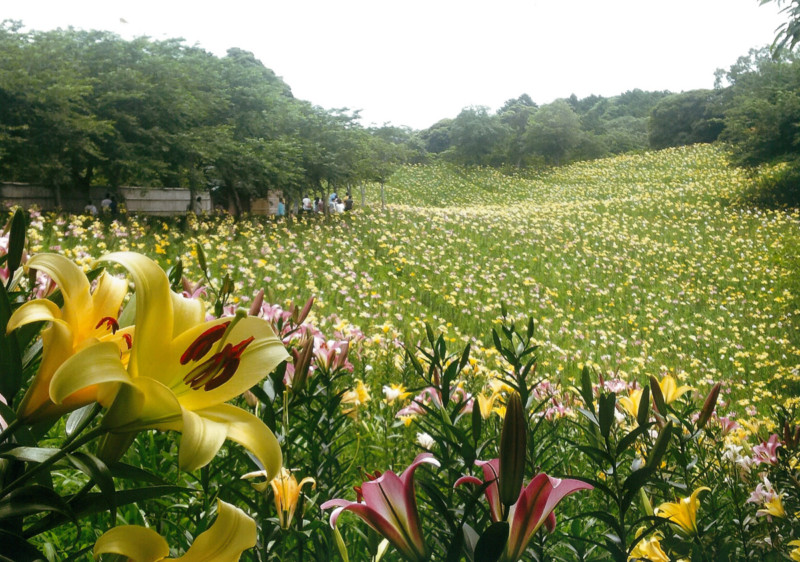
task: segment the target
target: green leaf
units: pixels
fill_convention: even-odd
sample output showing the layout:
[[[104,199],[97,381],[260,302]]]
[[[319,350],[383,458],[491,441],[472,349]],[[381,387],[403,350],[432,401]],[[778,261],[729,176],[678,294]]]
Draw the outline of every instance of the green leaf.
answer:
[[[612,392],[607,392],[600,395],[598,399],[598,423],[601,434],[604,438],[608,438],[612,426],[614,421],[614,416],[616,404],[616,394]]]
[[[14,398],[21,387],[23,368],[17,333],[6,334],[6,329],[12,313],[11,304],[6,290],[0,282],[0,374],[0,391],[7,403],[12,404]]]
[[[60,452],[59,448],[24,447],[23,447],[16,447],[6,452],[0,453],[0,457],[26,462],[32,462],[39,463],[44,462]]]
[[[139,467],[120,462],[109,465],[110,474],[115,478],[140,482],[147,482],[158,485],[166,485],[166,481],[162,477]]]
[[[199,265],[206,278],[210,277],[209,276],[206,258],[202,245],[198,242],[195,246],[196,251]]]
[[[642,391],[642,392],[637,413],[637,423],[641,426],[646,425],[649,415],[650,391],[650,386],[645,386]]]
[[[11,221],[8,244],[8,255],[7,266],[9,270],[9,278],[7,287],[10,287],[14,273],[20,266],[24,251],[26,228],[26,223],[24,213],[21,209],[17,209]]]
[[[624,453],[636,440],[639,437],[645,433],[650,428],[651,424],[640,425],[633,429],[620,440],[616,448],[617,455]]]
[[[496,562],[502,554],[507,542],[509,534],[509,525],[505,520],[492,523],[489,527],[481,536],[476,545],[473,559],[477,561],[486,562]]]
[[[19,562],[39,562],[47,558],[36,548],[23,538],[19,536],[2,529],[0,529],[0,544],[2,544],[2,551],[0,554],[0,561]]]
[[[97,414],[96,404],[88,404],[70,413],[66,421],[65,430],[67,436],[71,436],[77,429],[83,426]]]
[[[67,456],[69,461],[79,470],[88,476],[97,485],[108,508],[111,515],[111,521],[114,521],[116,517],[115,488],[111,472],[108,467],[102,460],[95,456],[87,453],[77,452]]]
[[[649,467],[656,469],[658,468],[665,453],[668,447],[672,430],[672,421],[669,421],[660,432],[657,438],[653,448],[648,456],[646,464]]]
[[[36,485],[29,485],[9,492],[0,502],[0,520],[12,518],[24,517],[45,512],[56,512],[65,518],[74,519],[72,512],[64,500],[52,489]]]
[[[589,369],[588,366],[584,365],[581,375],[581,386],[580,393],[589,411],[594,412],[593,396],[593,392]]]

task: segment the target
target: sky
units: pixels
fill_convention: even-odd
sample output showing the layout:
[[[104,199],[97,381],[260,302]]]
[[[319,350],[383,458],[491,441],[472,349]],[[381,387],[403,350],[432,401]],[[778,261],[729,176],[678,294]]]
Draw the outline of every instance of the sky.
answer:
[[[155,39],[180,38],[222,57],[232,46],[252,52],[290,86],[294,96],[325,108],[359,110],[364,126],[389,124],[423,130],[443,118],[454,118],[465,107],[484,106],[495,112],[507,100],[526,93],[539,105],[575,94],[579,99],[593,94],[608,97],[636,89],[678,92],[713,87],[715,70],[728,68],[742,55],[773,42],[775,30],[784,20],[774,2],[760,7],[759,0],[402,0],[228,0],[224,1],[145,0],[0,0],[0,19],[21,20],[27,29],[44,30],[70,27],[111,31],[127,39],[143,35]]]

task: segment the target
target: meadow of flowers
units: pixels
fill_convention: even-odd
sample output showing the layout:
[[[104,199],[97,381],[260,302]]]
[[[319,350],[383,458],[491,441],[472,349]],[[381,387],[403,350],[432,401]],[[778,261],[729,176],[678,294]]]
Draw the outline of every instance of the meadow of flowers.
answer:
[[[405,167],[385,187],[389,206],[381,210],[377,193],[349,214],[278,221],[264,217],[192,216],[167,220],[130,216],[96,219],[31,211],[27,216],[25,258],[60,284],[38,277],[0,275],[9,289],[11,326],[82,315],[58,294],[78,275],[59,259],[36,257],[56,253],[96,280],[97,257],[119,278],[127,271],[137,298],[121,296],[114,310],[87,321],[83,334],[110,325],[123,362],[110,378],[86,379],[86,388],[104,384],[136,389],[81,402],[65,407],[47,400],[72,399],[63,369],[57,369],[38,411],[26,396],[12,426],[48,422],[29,437],[7,429],[0,441],[5,490],[0,491],[0,532],[23,538],[50,559],[90,552],[122,553],[123,538],[145,527],[167,537],[173,556],[199,543],[219,500],[218,516],[256,525],[242,549],[250,559],[421,559],[708,560],[800,557],[798,454],[797,404],[800,387],[800,210],[749,208],[738,201],[754,179],[729,166],[722,148],[696,146],[577,164],[547,172],[519,175],[438,165]],[[201,432],[191,424],[127,419],[119,402],[150,394],[139,380],[149,356],[140,340],[160,322],[143,301],[165,304],[170,298],[155,295],[155,278],[204,310],[190,317],[174,304],[175,322],[193,336],[163,332],[160,339],[183,341],[182,367],[218,349],[214,367],[174,368],[175,380],[220,399],[213,403],[185,398],[169,383],[184,411],[235,405],[262,422],[276,443],[259,449],[231,419],[215,412]],[[40,339],[30,330],[20,336],[21,396],[29,379],[46,367],[54,335]],[[9,498],[25,497],[32,484],[52,490],[47,509],[13,510]],[[206,444],[208,434],[229,422],[200,459],[189,454],[183,440]],[[78,453],[76,428],[101,443],[68,466]],[[82,504],[88,496],[107,499],[116,487],[114,508],[89,509]],[[16,450],[22,447],[64,451],[64,434],[69,450],[56,460]],[[238,377],[258,354],[264,355],[264,372]],[[268,330],[289,351],[267,353]],[[21,307],[24,301],[48,296],[55,305]],[[400,506],[399,522],[386,521],[387,506]],[[115,522],[126,530],[103,535]],[[6,231],[0,250],[11,245]]]

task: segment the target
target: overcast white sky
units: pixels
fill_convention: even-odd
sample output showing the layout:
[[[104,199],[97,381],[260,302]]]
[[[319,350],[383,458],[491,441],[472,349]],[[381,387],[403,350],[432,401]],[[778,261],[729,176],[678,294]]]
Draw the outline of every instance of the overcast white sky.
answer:
[[[0,0],[0,19],[20,19],[28,29],[44,30],[69,27],[109,30],[127,38],[144,35],[157,39],[180,37],[222,57],[230,46],[249,50],[287,82],[295,96],[326,108],[360,109],[363,125],[390,123],[422,129],[445,117],[455,117],[463,107],[482,105],[496,111],[506,100],[526,93],[540,105],[571,94],[613,96],[632,89],[682,91],[713,86],[715,69],[728,67],[751,48],[767,45],[774,39],[774,30],[783,20],[774,4],[759,6],[759,0],[425,0],[229,0],[225,1],[143,0]]]

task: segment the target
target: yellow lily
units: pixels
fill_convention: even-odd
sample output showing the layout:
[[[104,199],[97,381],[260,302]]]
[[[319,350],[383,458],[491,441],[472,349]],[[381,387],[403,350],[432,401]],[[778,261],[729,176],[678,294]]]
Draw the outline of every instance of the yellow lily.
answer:
[[[660,544],[661,535],[655,532],[651,537],[641,539],[636,545],[629,555],[628,560],[631,561],[646,560],[650,562],[670,562],[670,558],[663,550]],[[637,531],[637,538],[641,535],[644,530],[644,526]]]
[[[343,410],[343,413],[353,418],[357,418],[359,407],[365,404],[370,400],[369,387],[364,384],[362,380],[357,379],[356,387],[343,393],[341,400],[341,404],[343,405],[347,404],[352,406]]]
[[[676,502],[666,502],[661,504],[655,511],[655,515],[669,520],[682,532],[688,536],[697,535],[698,530],[696,521],[698,506],[698,496],[701,491],[710,491],[710,488],[704,486],[695,490],[689,497],[685,497]]]
[[[789,554],[791,560],[798,562],[800,562],[800,540],[793,540],[788,542],[788,546],[792,546],[795,547]]]
[[[128,557],[132,562],[158,562],[162,560],[171,560],[183,562],[233,562],[239,560],[243,551],[256,546],[257,532],[255,521],[238,508],[218,500],[218,517],[209,529],[197,536],[194,542],[182,557],[176,558],[168,558],[170,551],[166,540],[152,529],[135,525],[118,526],[103,534],[97,541],[92,555],[97,558],[102,554],[116,554]]]
[[[119,459],[139,431],[150,429],[180,431],[182,436],[179,452],[179,464],[183,470],[191,471],[210,462],[226,439],[235,441],[251,451],[272,478],[281,467],[281,452],[276,438],[259,418],[237,407],[223,403],[247,391],[289,356],[268,322],[260,318],[243,316],[204,321],[204,310],[201,301],[185,298],[171,291],[166,274],[155,262],[139,254],[123,252],[106,255],[102,261],[119,263],[130,272],[136,291],[136,333],[127,368],[127,378],[102,422],[113,435],[107,435],[100,454],[107,460]],[[51,398],[58,403],[71,393],[94,383],[93,376],[74,368],[69,361],[54,376],[51,386]]]
[[[25,266],[47,273],[61,289],[64,305],[60,308],[48,299],[35,299],[24,304],[13,313],[6,328],[8,332],[31,323],[44,321],[51,323],[42,333],[42,362],[18,409],[18,418],[27,423],[45,420],[55,420],[64,413],[95,401],[108,406],[115,395],[119,382],[128,379],[120,359],[121,354],[127,355],[134,329],[118,330],[117,319],[122,302],[127,292],[127,282],[104,273],[99,277],[95,290],[91,293],[89,281],[81,268],[65,257],[57,254],[39,254],[29,259]],[[49,395],[50,384],[56,372],[72,357],[82,370],[90,372],[93,383],[64,396],[59,404],[54,404]]]
[[[316,486],[315,478],[309,477],[305,477],[298,483],[294,475],[285,467],[281,467],[279,474],[269,482],[260,482],[251,484],[257,491],[264,492],[268,486],[272,488],[276,508],[278,515],[281,528],[285,530],[290,528],[299,499],[302,487],[306,484],[311,484],[313,490]],[[267,477],[265,471],[258,471],[243,475],[242,478],[251,478],[261,476]]]
[[[687,392],[693,390],[693,388],[685,385],[681,386],[677,385],[675,378],[669,375],[665,375],[658,384],[663,394],[665,403],[670,404]]]
[[[787,516],[782,501],[782,496],[779,494],[774,494],[772,498],[765,502],[763,508],[757,511],[757,515],[763,515],[784,518]]]
[[[620,405],[631,417],[635,418],[637,417],[643,390],[641,389],[631,389],[628,396],[620,397],[618,401]]]
[[[481,417],[485,420],[489,418],[494,408],[497,398],[501,396],[499,392],[494,392],[488,396],[483,393],[478,394],[477,398],[478,406],[480,410]]]

